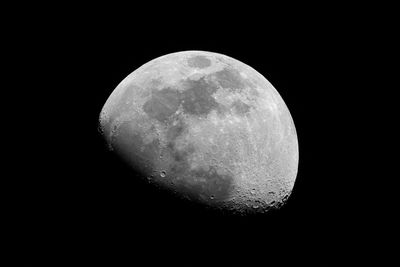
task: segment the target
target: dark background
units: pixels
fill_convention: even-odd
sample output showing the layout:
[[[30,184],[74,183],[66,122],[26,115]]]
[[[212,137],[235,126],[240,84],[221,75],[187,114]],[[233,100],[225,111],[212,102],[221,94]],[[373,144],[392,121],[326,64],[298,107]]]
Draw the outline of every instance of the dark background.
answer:
[[[197,14],[180,13],[161,16],[156,20],[157,15],[137,15],[140,10],[132,14],[115,20],[104,13],[89,18],[85,12],[59,18],[57,12],[32,24],[24,24],[19,31],[12,32],[18,39],[13,49],[24,59],[16,68],[25,75],[18,75],[21,108],[13,109],[13,116],[23,117],[23,124],[13,122],[18,131],[12,136],[23,144],[10,155],[17,161],[10,176],[11,186],[9,202],[14,240],[23,250],[28,262],[54,255],[59,262],[82,258],[89,262],[102,262],[111,251],[131,260],[144,259],[150,262],[159,258],[173,261],[187,257],[194,261],[215,256],[232,258],[236,255],[254,255],[252,259],[273,257],[275,251],[293,249],[308,255],[324,255],[328,258],[339,251],[352,251],[353,242],[362,242],[364,230],[359,218],[368,212],[353,187],[362,183],[365,178],[358,171],[364,163],[359,160],[360,136],[358,130],[362,111],[353,99],[360,96],[359,71],[358,66],[365,63],[364,49],[360,41],[365,29],[347,13],[335,14],[309,12],[301,16],[283,16],[268,20],[262,11],[246,15],[246,19],[240,20],[230,12],[208,14],[197,21]],[[279,92],[291,112],[297,130],[299,145],[299,169],[293,192],[286,205],[267,214],[239,217],[222,215],[192,204],[179,201],[149,186],[106,150],[98,131],[98,116],[107,98],[122,79],[146,62],[165,54],[186,50],[204,50],[228,55],[252,67],[265,76]],[[232,12],[246,12],[239,9]]]

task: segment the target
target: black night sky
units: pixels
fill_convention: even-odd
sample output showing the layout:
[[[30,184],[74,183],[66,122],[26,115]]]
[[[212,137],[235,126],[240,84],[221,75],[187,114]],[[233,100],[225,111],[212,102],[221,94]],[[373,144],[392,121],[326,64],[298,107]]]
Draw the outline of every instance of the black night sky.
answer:
[[[354,31],[321,16],[316,18],[288,22],[284,19],[268,22],[257,16],[250,22],[231,25],[225,21],[187,26],[179,22],[152,23],[127,19],[120,23],[86,20],[81,15],[79,22],[61,23],[51,26],[49,21],[39,22],[37,26],[28,25],[23,29],[26,34],[15,48],[25,56],[25,68],[34,70],[20,84],[27,97],[21,100],[29,110],[21,128],[15,136],[24,142],[22,157],[19,151],[14,157],[21,163],[14,166],[12,181],[10,204],[16,242],[24,248],[28,260],[46,257],[46,252],[54,255],[60,261],[83,257],[86,262],[101,262],[98,254],[114,251],[135,258],[153,258],[160,254],[172,256],[174,251],[180,254],[196,255],[195,251],[209,254],[225,254],[232,258],[239,251],[269,256],[269,247],[302,247],[310,253],[324,253],[334,242],[349,240],[352,235],[361,236],[356,218],[363,213],[359,199],[353,195],[350,189],[360,179],[353,168],[360,165],[355,158],[354,150],[358,145],[355,129],[360,111],[348,101],[356,93],[354,63],[359,57],[359,48],[354,42]],[[279,92],[291,112],[297,130],[299,145],[299,170],[292,195],[284,207],[264,215],[241,217],[220,215],[193,204],[181,202],[137,179],[130,169],[107,151],[98,131],[98,116],[107,98],[122,79],[146,62],[162,55],[185,50],[203,50],[224,54],[246,63],[265,76]]]

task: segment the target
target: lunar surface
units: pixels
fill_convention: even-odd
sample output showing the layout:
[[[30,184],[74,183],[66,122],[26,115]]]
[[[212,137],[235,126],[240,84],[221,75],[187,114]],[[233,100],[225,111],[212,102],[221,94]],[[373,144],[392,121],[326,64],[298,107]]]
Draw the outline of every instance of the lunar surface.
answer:
[[[237,60],[222,54],[202,51],[183,51],[162,56],[145,64],[126,77],[113,91],[106,102],[100,114],[100,129],[110,150],[114,152],[138,173],[155,185],[170,191],[179,197],[225,211],[243,214],[251,212],[261,213],[282,206],[291,194],[296,179],[298,164],[298,144],[296,130],[290,113],[282,98],[270,82],[254,69]]]

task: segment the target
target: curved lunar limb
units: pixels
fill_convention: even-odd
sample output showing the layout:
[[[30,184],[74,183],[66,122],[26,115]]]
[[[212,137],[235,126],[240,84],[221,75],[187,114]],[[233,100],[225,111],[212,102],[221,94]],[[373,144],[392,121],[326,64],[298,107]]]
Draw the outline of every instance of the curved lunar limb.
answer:
[[[298,144],[296,130],[288,109],[278,92],[262,75],[252,68],[239,61],[224,55],[202,51],[186,51],[170,54],[157,58],[145,64],[126,77],[115,89],[106,102],[100,114],[100,128],[109,148],[116,153],[134,169],[157,185],[172,191],[187,199],[201,203],[207,206],[239,213],[264,212],[274,207],[280,207],[290,196],[296,179],[298,164]]]

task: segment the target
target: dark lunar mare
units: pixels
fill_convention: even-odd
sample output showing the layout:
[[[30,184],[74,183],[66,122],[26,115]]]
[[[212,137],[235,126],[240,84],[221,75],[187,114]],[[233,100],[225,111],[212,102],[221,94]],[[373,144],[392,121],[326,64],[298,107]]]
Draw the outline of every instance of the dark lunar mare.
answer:
[[[211,64],[211,60],[210,60],[206,57],[201,55],[197,55],[192,57],[191,57],[187,60],[188,64],[189,67],[202,69],[203,68],[209,67]]]
[[[172,115],[177,111],[181,102],[180,96],[177,90],[168,87],[161,90],[152,89],[151,97],[142,107],[144,112],[151,118],[156,119],[161,122],[166,122],[170,117]]]
[[[209,114],[211,110],[218,109],[219,105],[215,100],[212,94],[218,90],[217,86],[211,82],[206,81],[203,76],[200,80],[190,80],[188,79],[183,82],[183,87],[187,89],[182,92],[181,96],[182,106],[185,113],[198,116],[205,117]]]
[[[223,115],[228,110],[217,102],[212,95],[218,90],[219,86],[239,92],[246,86],[252,86],[243,79],[237,70],[226,68],[222,70],[201,78],[199,80],[183,79],[178,86],[184,88],[182,91],[169,87],[164,88],[160,90],[154,89],[151,90],[151,97],[143,106],[143,110],[149,117],[157,120],[163,123],[167,122],[174,113],[182,106],[184,113],[201,117],[206,117],[212,110],[216,110],[218,113]],[[237,115],[243,115],[249,112],[250,106],[238,100],[230,107],[235,110]]]
[[[223,69],[212,74],[211,75],[215,77],[215,79],[219,84],[222,88],[228,89],[232,91],[241,91],[246,85],[245,81],[242,78],[237,70],[227,67]]]

